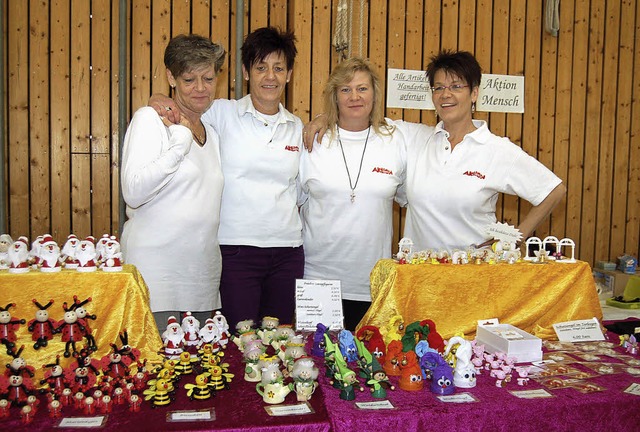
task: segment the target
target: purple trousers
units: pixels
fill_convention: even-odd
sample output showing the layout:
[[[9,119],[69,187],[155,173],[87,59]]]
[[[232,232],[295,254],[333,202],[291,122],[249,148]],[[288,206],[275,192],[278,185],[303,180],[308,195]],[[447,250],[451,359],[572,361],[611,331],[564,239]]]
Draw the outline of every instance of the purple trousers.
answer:
[[[232,332],[238,320],[253,319],[257,325],[263,317],[270,316],[278,318],[281,324],[288,324],[293,323],[295,307],[295,280],[303,278],[304,268],[304,254],[303,247],[281,247],[263,248],[251,246],[221,245],[222,261],[222,270],[220,288],[222,309]]]

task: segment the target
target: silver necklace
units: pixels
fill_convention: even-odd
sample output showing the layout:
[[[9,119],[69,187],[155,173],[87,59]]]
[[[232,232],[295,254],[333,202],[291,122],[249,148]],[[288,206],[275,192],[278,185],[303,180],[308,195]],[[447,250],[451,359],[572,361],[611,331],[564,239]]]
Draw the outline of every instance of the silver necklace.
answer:
[[[350,198],[352,203],[354,202],[356,197],[355,190],[357,186],[361,172],[364,156],[367,148],[368,140],[370,133],[370,126],[369,126],[360,162],[358,173],[354,184],[352,184],[352,180],[350,174],[346,159],[342,143],[340,138],[339,127],[337,129],[337,133],[338,139],[342,154],[346,170],[348,176],[349,184],[351,191]]]

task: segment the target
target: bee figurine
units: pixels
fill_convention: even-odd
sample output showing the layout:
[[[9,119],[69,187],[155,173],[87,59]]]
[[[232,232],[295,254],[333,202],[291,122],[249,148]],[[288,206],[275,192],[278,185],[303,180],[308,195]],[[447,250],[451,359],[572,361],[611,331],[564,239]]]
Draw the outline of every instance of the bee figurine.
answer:
[[[189,375],[193,373],[193,368],[192,363],[198,359],[192,359],[190,353],[184,350],[179,356],[179,360],[175,367],[175,372],[179,375]]]
[[[195,380],[195,384],[185,384],[185,389],[187,389],[187,396],[192,400],[206,400],[215,395],[215,389],[212,394],[212,389],[214,388],[214,384],[209,380],[210,373],[203,373],[196,376]]]
[[[222,367],[218,365],[212,366],[209,370],[211,383],[210,385],[216,390],[229,389],[229,384],[234,375],[230,373],[224,372]]]
[[[170,393],[169,390],[170,386],[169,382],[165,379],[157,379],[154,384],[143,392],[145,396],[145,400],[151,400],[152,406],[153,407],[163,406],[168,405],[171,401]]]

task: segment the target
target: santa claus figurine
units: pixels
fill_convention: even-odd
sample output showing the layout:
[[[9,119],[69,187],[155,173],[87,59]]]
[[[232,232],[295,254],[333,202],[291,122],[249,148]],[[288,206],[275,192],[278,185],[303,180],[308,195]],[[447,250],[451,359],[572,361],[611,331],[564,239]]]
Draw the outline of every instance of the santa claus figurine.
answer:
[[[101,267],[103,271],[108,272],[115,272],[122,271],[122,255],[120,249],[120,244],[117,240],[115,236],[112,236],[106,243],[103,248],[101,256]]]
[[[228,342],[230,337],[229,326],[225,316],[219,311],[216,311],[213,319],[216,326],[217,326],[220,333],[220,339],[219,343],[224,350]]]
[[[10,248],[13,243],[13,240],[9,234],[2,234],[0,237],[0,270],[8,269],[9,265],[9,259],[8,252]]]
[[[79,264],[76,258],[76,251],[80,241],[75,234],[70,234],[67,239],[61,251],[60,261],[64,264],[65,268],[70,269],[76,269]]]
[[[28,242],[25,236],[21,236],[12,244],[8,251],[9,269],[9,273],[25,273],[30,271],[28,260],[29,259]]]
[[[33,269],[37,269],[40,263],[40,253],[42,245],[43,240],[45,236],[41,235],[36,237],[36,239],[32,242],[31,247],[28,254],[28,260]],[[48,233],[46,236],[50,236]]]
[[[116,237],[110,237],[110,235],[108,234],[103,234],[101,238],[96,242],[95,247],[96,255],[96,259],[98,263],[103,263],[104,261],[104,255],[106,246],[110,239]]]
[[[93,272],[97,270],[96,261],[96,254],[94,242],[94,239],[91,235],[82,240],[76,250],[76,259],[78,260],[79,266],[77,267],[77,271],[82,272]]]
[[[198,346],[200,341],[199,334],[200,326],[200,322],[194,317],[190,311],[189,311],[184,314],[182,322],[182,329],[184,332],[185,350],[189,352],[192,358],[196,358],[198,353]]]
[[[211,344],[213,348],[213,352],[217,352],[221,349],[221,345],[219,343],[221,336],[220,331],[216,325],[213,318],[209,318],[205,321],[205,325],[200,329],[199,334],[200,341],[198,346],[200,347],[204,344]]]
[[[62,267],[59,258],[61,253],[59,247],[52,237],[48,236],[43,238],[42,244],[40,250],[39,261],[40,271],[47,273],[60,272]]]
[[[178,359],[183,351],[184,343],[184,332],[177,320],[174,316],[169,316],[167,326],[165,332],[163,332],[162,337],[164,348],[164,355],[169,359]]]

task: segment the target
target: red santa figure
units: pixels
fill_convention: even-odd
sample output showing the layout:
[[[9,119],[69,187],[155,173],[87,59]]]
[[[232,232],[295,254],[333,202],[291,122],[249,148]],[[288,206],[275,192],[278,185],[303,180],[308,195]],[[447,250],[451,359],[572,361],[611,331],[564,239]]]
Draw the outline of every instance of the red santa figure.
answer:
[[[228,342],[230,337],[229,326],[225,316],[219,311],[216,311],[213,318],[214,322],[218,328],[220,333],[220,339],[219,343],[224,350]]]
[[[208,318],[206,321],[204,326],[200,329],[199,334],[200,341],[199,343],[199,347],[205,344],[210,344],[212,347],[212,352],[217,352],[222,348],[219,342],[220,342],[221,336],[220,331],[215,322],[212,318]]]
[[[76,270],[80,272],[93,272],[97,270],[96,261],[96,252],[94,243],[94,239],[91,235],[82,240],[76,250],[76,258],[79,264]]]
[[[27,320],[13,318],[8,308],[14,307],[16,303],[9,303],[4,308],[0,307],[0,342],[6,346],[8,356],[15,346],[15,342],[17,339],[16,332],[18,331],[20,324],[24,324]]]
[[[69,308],[66,302],[62,305],[65,312],[63,320],[59,321],[55,331],[58,333],[62,333],[62,341],[66,343],[65,346],[64,357],[69,358],[71,355],[71,348],[74,354],[77,352],[76,346],[76,342],[81,341],[85,333],[85,328],[78,320],[77,314],[75,308],[75,304]]]
[[[78,246],[80,242],[76,235],[70,234],[67,239],[61,251],[60,261],[64,264],[65,268],[70,269],[75,269],[78,267],[79,263],[76,257],[76,251]]]
[[[35,314],[35,318],[28,322],[28,331],[32,333],[32,340],[35,341],[33,347],[37,350],[42,347],[47,347],[48,341],[52,339],[56,324],[55,320],[49,317],[48,308],[55,302],[52,298],[44,307],[35,299],[31,300],[39,309]]]
[[[28,253],[28,260],[32,267],[36,270],[40,263],[40,254],[43,240],[45,236],[50,236],[49,234],[37,236],[35,240],[31,243],[31,248]]]
[[[122,254],[120,250],[120,244],[114,235],[109,240],[104,247],[102,254],[101,267],[103,271],[110,272],[115,272],[122,271]]]
[[[109,241],[111,238],[109,234],[103,234],[101,238],[97,241],[95,245],[96,247],[96,258],[98,262],[98,263],[102,263],[104,259],[104,253],[106,245]]]
[[[0,270],[7,269],[9,268],[9,259],[8,252],[10,248],[13,243],[13,240],[9,234],[0,234]]]
[[[199,334],[200,326],[200,322],[189,311],[184,314],[182,322],[182,328],[184,332],[185,350],[189,352],[192,358],[197,358],[198,345],[200,341]]]
[[[184,332],[174,315],[168,318],[168,323],[165,331],[162,335],[162,339],[164,344],[164,355],[170,359],[178,359],[183,351],[184,343]]]
[[[9,273],[25,273],[30,271],[29,262],[28,240],[23,236],[21,236],[12,244],[7,253],[9,262]]]
[[[56,242],[49,236],[43,238],[40,250],[39,261],[40,271],[47,273],[59,272],[62,269],[60,261],[60,249]]]

